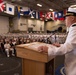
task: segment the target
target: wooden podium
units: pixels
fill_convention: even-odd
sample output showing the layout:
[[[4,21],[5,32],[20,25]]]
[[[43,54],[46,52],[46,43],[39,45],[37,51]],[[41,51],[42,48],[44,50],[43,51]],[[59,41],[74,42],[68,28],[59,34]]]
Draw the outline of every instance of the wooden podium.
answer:
[[[31,43],[18,45],[16,46],[17,56],[18,57],[22,58],[22,75],[54,75],[54,56],[51,57],[49,61],[49,59],[48,55],[46,53],[42,53],[38,52],[37,48],[39,47],[37,46],[44,45],[45,45],[45,43],[35,42]]]

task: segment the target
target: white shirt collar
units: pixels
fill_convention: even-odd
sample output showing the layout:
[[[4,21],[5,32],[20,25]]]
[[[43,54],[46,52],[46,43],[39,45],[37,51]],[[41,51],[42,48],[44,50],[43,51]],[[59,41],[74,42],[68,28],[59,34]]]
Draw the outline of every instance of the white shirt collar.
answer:
[[[76,24],[76,23],[74,23],[70,26],[73,27],[71,26]]]
[[[66,27],[68,28],[68,33],[70,29],[72,26],[72,25],[76,24],[76,23],[73,23],[70,27]]]

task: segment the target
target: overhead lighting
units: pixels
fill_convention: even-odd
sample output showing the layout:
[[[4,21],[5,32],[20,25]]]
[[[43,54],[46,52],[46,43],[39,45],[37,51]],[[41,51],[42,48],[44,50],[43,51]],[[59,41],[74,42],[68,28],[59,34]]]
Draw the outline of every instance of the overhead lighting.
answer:
[[[48,9],[51,11],[53,11],[53,9]]]
[[[37,6],[42,7],[42,5],[41,4],[37,4]]]

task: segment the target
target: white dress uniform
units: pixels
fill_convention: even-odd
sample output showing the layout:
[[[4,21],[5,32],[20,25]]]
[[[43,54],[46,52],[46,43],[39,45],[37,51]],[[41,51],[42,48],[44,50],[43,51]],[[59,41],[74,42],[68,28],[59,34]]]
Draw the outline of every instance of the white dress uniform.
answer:
[[[63,44],[59,47],[53,47],[55,46],[51,47],[51,45],[48,49],[48,56],[50,57],[52,55],[61,55],[65,54],[65,67],[66,75],[76,75],[76,23],[72,24],[69,28],[69,32],[66,40],[64,44]]]

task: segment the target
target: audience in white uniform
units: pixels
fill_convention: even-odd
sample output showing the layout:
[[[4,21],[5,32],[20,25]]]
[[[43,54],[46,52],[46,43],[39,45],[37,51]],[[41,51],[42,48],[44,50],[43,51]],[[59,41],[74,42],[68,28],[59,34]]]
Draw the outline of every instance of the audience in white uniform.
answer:
[[[15,46],[20,44],[26,44],[26,43],[30,43],[30,42],[44,42],[44,43],[47,43],[50,44],[54,42],[56,42],[59,41],[58,38],[60,39],[62,35],[57,35],[58,34],[54,35],[54,34],[11,34],[11,33],[10,34],[5,34],[5,35],[0,36],[0,50],[1,50],[1,52],[4,52],[6,54],[7,57],[10,57],[12,55],[12,56],[15,56],[16,54]],[[66,38],[66,36],[63,34],[63,38]],[[57,37],[58,36],[58,37]],[[60,37],[59,37],[60,36]],[[62,40],[61,40],[62,41]],[[65,40],[64,41],[65,41]]]

